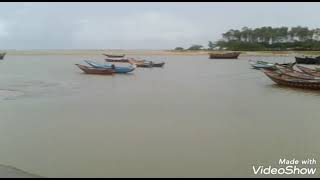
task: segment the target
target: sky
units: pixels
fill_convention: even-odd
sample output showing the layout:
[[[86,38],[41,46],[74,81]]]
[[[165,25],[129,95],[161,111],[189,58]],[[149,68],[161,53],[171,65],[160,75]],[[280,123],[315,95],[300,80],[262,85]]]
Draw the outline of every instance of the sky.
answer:
[[[245,26],[252,28],[264,26],[278,27],[283,26],[306,26],[310,28],[320,28],[320,3],[314,2],[301,3],[285,2],[280,3],[270,2],[181,2],[76,2],[0,2],[0,49],[14,49],[18,50],[41,49],[155,49],[172,49],[176,47],[182,47],[187,48],[194,44],[207,45],[209,41],[216,41],[220,39],[222,34],[230,29],[240,29]]]

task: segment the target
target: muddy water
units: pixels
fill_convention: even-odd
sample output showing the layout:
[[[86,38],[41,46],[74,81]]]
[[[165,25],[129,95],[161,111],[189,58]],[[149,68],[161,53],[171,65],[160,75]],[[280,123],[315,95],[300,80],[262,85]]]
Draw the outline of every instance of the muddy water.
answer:
[[[22,56],[9,54],[0,64],[0,163],[16,167],[32,173],[47,177],[254,177],[252,165],[277,166],[280,158],[294,158],[298,159],[313,158],[319,160],[320,145],[317,141],[320,137],[320,121],[319,100],[320,92],[287,88],[278,86],[260,72],[250,68],[247,57],[240,56],[240,60],[210,60],[205,56],[149,56],[154,60],[165,60],[167,65],[163,68],[144,69],[140,68],[127,75],[104,76],[83,74],[74,64],[86,59],[103,62],[103,56],[82,55],[76,56]],[[253,59],[282,62],[290,62],[293,57],[249,57]]]

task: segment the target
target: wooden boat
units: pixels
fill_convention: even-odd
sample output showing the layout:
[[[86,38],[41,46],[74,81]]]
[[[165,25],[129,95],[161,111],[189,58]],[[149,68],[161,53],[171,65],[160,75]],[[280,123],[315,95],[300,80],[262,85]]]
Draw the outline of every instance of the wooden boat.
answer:
[[[237,59],[240,54],[239,52],[234,52],[230,53],[221,53],[223,54],[219,53],[209,53],[209,58],[212,59]]]
[[[129,59],[127,58],[121,58],[117,59],[111,58],[106,58],[105,60],[108,62],[113,62],[124,63],[128,63],[129,61]]]
[[[74,64],[77,66],[85,73],[88,74],[94,74],[109,75],[113,75],[115,71],[113,69],[97,68],[90,67],[81,65],[79,64]]]
[[[7,53],[0,53],[0,60],[3,60],[6,54]]]
[[[142,65],[146,63],[148,61],[143,60],[139,60],[129,59],[128,63],[132,64],[137,65],[138,68],[140,64],[141,65]]]
[[[275,65],[276,64],[267,62],[261,61],[255,61],[249,60],[250,65],[255,69],[275,69]]]
[[[142,63],[138,63],[136,64],[138,68],[139,67],[148,68],[152,68],[153,66],[152,62],[150,61],[145,61]]]
[[[139,67],[149,68],[156,67],[163,67],[165,63],[166,62],[161,62],[157,63],[159,62],[147,61],[142,62],[144,63],[140,63],[136,64],[138,68]]]
[[[278,66],[277,65],[277,70],[282,73],[291,77],[296,78],[308,80],[320,80],[320,77],[312,76],[302,72],[294,70],[294,69]]]
[[[122,58],[118,59],[112,58],[106,58],[105,61],[110,62],[125,63],[127,63],[136,64],[136,65],[145,63],[145,60],[138,60],[131,58]]]
[[[119,55],[103,54],[104,55],[110,58],[121,58],[125,57],[125,54]]]
[[[165,62],[152,62],[152,67],[163,67],[165,64]]]
[[[318,71],[314,69],[309,68],[301,66],[297,66],[298,69],[305,73],[313,76],[320,77],[320,71]]]
[[[274,71],[265,69],[263,69],[264,74],[277,84],[287,86],[300,88],[315,89],[319,90],[320,88],[320,80],[308,80],[297,78],[292,77],[282,73],[278,71]]]
[[[163,67],[165,63],[166,62],[156,62],[144,60],[139,60],[132,58],[122,58],[118,59],[112,58],[106,58],[105,60],[108,62],[112,62],[125,63],[129,63],[133,65],[136,65],[136,67],[143,67],[147,68],[154,67]]]
[[[291,68],[291,70],[296,63],[295,62],[293,63],[283,63],[281,64],[277,63],[273,63],[262,61],[255,61],[249,60],[249,62],[254,69],[267,69],[276,70],[278,66],[279,67],[284,67]]]
[[[320,56],[314,58],[312,57],[295,57],[297,64],[320,64]]]
[[[87,60],[84,60],[86,63],[95,68],[99,68],[112,69],[116,72],[114,73],[128,73],[133,71],[134,69],[135,71],[136,65],[131,65],[127,67],[119,66],[117,66],[113,64],[99,64],[95,62]]]

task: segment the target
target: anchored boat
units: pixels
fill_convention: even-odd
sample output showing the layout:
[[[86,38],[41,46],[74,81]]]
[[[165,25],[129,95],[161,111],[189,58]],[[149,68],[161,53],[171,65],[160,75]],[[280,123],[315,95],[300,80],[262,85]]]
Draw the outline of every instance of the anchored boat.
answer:
[[[275,65],[276,64],[267,62],[261,61],[255,61],[249,60],[250,65],[255,69],[275,69]]]
[[[293,77],[285,74],[279,71],[275,71],[271,70],[263,69],[264,74],[277,84],[287,86],[300,88],[315,89],[320,89],[320,80],[316,79],[310,80]]]
[[[209,58],[212,59],[237,59],[240,54],[239,52],[233,52],[231,53],[209,53]]]
[[[320,64],[320,56],[316,57],[295,57],[297,64]]]
[[[166,62],[157,62],[149,61],[145,61],[142,63],[138,63],[137,66],[138,67],[150,68],[155,67],[163,67],[165,63]]]
[[[112,58],[106,58],[105,60],[108,62],[112,62],[125,63],[129,63],[137,66],[138,67],[150,68],[153,67],[163,67],[165,63],[166,62],[156,62],[144,60],[138,60],[131,58],[122,58],[118,59]]]
[[[114,73],[128,73],[133,71],[134,69],[135,71],[136,65],[131,65],[127,67],[119,66],[117,66],[113,64],[99,64],[95,62],[87,60],[84,60],[86,63],[95,68],[99,68],[112,69],[116,72]]]
[[[291,70],[296,63],[295,62],[293,63],[284,63],[280,64],[276,63],[272,63],[263,61],[255,61],[249,60],[250,65],[255,69],[269,69],[273,70],[278,69],[276,68],[280,66],[283,67],[291,68]]]
[[[78,64],[74,64],[77,66],[85,73],[88,74],[94,74],[109,75],[113,75],[115,71],[113,69],[99,68],[95,68],[82,65]]]
[[[301,66],[297,66],[297,68],[300,68],[298,69],[305,73],[313,76],[320,77],[320,71],[318,71],[318,70],[305,67]]]
[[[163,67],[165,64],[165,62],[152,62],[152,67]]]
[[[119,55],[103,54],[104,55],[110,58],[121,58],[125,57],[125,54]]]
[[[290,76],[294,78],[296,78],[308,80],[320,80],[320,77],[318,77],[306,74],[306,73],[295,70],[291,68],[281,67],[282,66],[277,66],[277,70],[282,73],[286,75]]]

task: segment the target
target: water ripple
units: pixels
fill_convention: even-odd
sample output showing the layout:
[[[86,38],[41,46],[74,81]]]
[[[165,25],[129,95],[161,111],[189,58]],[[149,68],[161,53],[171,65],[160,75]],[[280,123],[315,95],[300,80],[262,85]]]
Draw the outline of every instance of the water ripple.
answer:
[[[17,98],[18,97],[24,96],[26,94],[23,92],[18,90],[4,89],[0,89],[0,100],[13,100]]]

